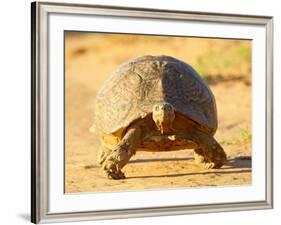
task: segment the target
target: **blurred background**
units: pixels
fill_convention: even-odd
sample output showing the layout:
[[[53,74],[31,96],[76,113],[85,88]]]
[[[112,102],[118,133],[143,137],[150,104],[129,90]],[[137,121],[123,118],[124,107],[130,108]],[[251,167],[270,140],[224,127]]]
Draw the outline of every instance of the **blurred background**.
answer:
[[[77,32],[65,32],[65,157],[65,192],[78,192],[121,191],[131,190],[192,187],[227,185],[246,185],[251,183],[251,141],[252,137],[251,128],[251,57],[252,48],[250,40],[237,40],[159,36],[115,34],[87,33]],[[204,170],[193,162],[191,150],[163,153],[138,152],[124,169],[128,179],[116,181],[104,178],[96,161],[96,156],[99,145],[97,137],[88,131],[93,122],[94,106],[94,101],[96,94],[103,82],[118,65],[132,59],[144,55],[169,55],[186,62],[195,68],[202,78],[206,80],[215,96],[218,110],[218,130],[215,136],[224,148],[228,156],[229,161],[224,167],[218,170]]]

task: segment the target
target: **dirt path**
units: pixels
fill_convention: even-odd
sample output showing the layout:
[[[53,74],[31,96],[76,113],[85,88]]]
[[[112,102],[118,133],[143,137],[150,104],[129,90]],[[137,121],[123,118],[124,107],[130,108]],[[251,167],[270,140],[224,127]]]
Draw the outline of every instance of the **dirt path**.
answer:
[[[73,38],[67,39],[66,66],[66,144],[65,155],[66,159],[65,172],[65,192],[95,192],[136,190],[149,189],[199,187],[206,186],[243,185],[251,184],[251,111],[251,85],[243,79],[211,79],[209,83],[216,98],[218,109],[219,128],[215,136],[224,148],[228,156],[228,162],[221,169],[211,170],[204,170],[193,161],[193,150],[188,150],[169,152],[138,152],[124,169],[127,179],[123,180],[109,180],[104,177],[96,161],[96,157],[99,144],[97,138],[88,130],[93,121],[93,109],[94,97],[103,80],[108,76],[111,70],[123,60],[115,56],[120,48],[125,46],[117,46],[111,49],[111,54],[107,53],[101,49],[102,44],[91,41],[87,38]],[[210,41],[205,43],[200,40],[193,48],[200,46],[208,46]],[[137,54],[146,54],[140,50]],[[88,50],[89,42],[92,50]],[[134,53],[128,51],[127,56]],[[188,47],[192,49],[192,44]]]

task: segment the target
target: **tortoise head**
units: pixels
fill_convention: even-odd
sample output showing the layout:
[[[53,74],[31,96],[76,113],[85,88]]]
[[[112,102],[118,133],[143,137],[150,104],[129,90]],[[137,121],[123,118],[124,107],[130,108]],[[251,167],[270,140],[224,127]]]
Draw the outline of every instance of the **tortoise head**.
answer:
[[[161,102],[163,103],[158,103],[153,106],[152,117],[155,123],[157,128],[161,133],[161,134],[168,133],[172,130],[172,125],[175,118],[175,115],[174,108],[171,104],[166,102]]]

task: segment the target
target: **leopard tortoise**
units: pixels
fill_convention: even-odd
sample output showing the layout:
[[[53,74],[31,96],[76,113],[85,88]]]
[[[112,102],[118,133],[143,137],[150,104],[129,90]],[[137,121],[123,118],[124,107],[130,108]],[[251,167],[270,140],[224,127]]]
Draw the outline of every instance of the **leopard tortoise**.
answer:
[[[108,178],[115,179],[124,179],[125,175],[121,170],[135,153],[140,150],[145,151],[169,151],[185,149],[194,149],[194,153],[195,161],[201,164],[207,169],[214,168],[220,168],[226,160],[226,155],[223,149],[214,137],[217,127],[217,114],[215,98],[208,86],[191,66],[175,58],[168,56],[143,56],[123,64],[117,68],[109,78],[103,84],[96,97],[94,123],[90,130],[98,134],[101,142],[98,156],[98,160]]]

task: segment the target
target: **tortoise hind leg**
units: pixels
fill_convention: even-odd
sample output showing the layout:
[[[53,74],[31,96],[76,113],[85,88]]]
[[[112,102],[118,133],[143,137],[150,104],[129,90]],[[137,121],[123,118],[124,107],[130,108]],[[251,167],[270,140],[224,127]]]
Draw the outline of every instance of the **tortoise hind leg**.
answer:
[[[202,164],[204,168],[209,169],[215,168],[219,168],[223,166],[227,158],[226,154],[221,146],[215,139],[212,135],[205,134],[201,132],[199,133],[198,133],[196,138],[199,146],[199,148],[194,150],[194,154],[195,160],[197,163]]]
[[[141,130],[138,126],[134,128],[130,128],[127,132],[125,136],[123,138],[118,144],[110,153],[106,158],[103,163],[102,166],[108,178],[115,179],[124,179],[125,177],[124,173],[121,170],[128,162],[133,155],[135,154],[137,147],[140,142],[141,134]]]

